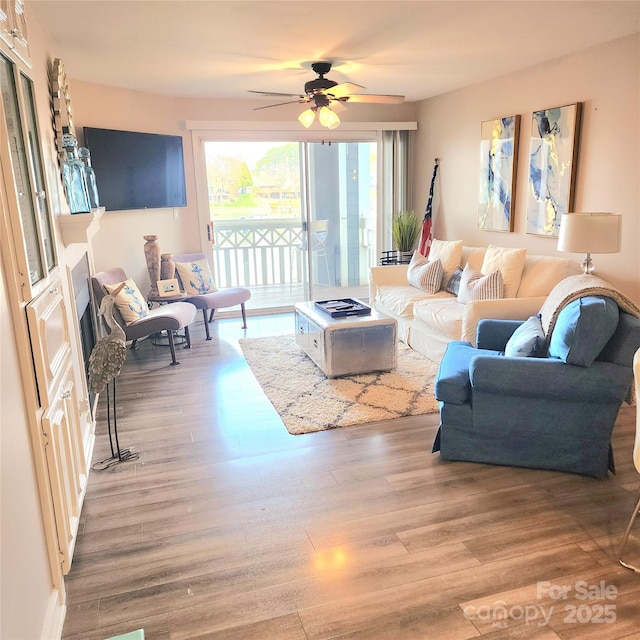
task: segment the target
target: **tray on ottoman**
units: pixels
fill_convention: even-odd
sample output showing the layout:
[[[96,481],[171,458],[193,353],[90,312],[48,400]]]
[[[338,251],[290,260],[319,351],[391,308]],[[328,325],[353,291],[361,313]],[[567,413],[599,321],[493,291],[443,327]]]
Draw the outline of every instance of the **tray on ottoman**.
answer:
[[[345,299],[337,299],[318,301],[314,302],[315,306],[332,317],[343,317],[357,315],[371,315],[371,308],[358,300],[350,298]]]

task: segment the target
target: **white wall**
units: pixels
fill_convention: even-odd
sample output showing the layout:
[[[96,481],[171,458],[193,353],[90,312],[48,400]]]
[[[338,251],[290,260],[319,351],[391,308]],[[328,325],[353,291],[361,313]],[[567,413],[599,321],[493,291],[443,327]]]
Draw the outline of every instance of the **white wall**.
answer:
[[[70,89],[76,126],[79,136],[84,126],[178,135],[183,135],[187,197],[187,208],[107,212],[101,217],[100,228],[93,245],[95,266],[97,270],[121,265],[145,293],[150,288],[150,284],[143,251],[144,235],[157,234],[162,252],[185,253],[200,250],[201,235],[198,226],[198,212],[196,200],[196,183],[191,135],[185,128],[185,121],[262,121],[295,123],[301,107],[296,104],[276,108],[254,111],[255,107],[269,104],[269,100],[226,100],[180,99],[153,95],[70,80]],[[390,106],[368,105],[354,105],[339,115],[343,121],[415,121],[415,103]],[[324,138],[332,135],[326,129],[318,127]]]
[[[555,239],[526,235],[526,194],[532,111],[579,102],[584,104],[576,180],[575,211],[607,211],[623,213],[623,245],[620,254],[593,255],[597,274],[619,288],[636,302],[640,304],[640,228],[639,151],[640,129],[640,35],[628,37],[510,75],[421,102],[417,112],[419,127],[416,135],[414,177],[414,202],[417,209],[424,208],[427,199],[434,158],[440,158],[439,177],[436,184],[435,235],[442,239],[464,239],[466,243],[479,246],[492,244],[527,248],[531,254],[558,255]],[[518,156],[514,232],[510,234],[478,230],[477,225],[480,126],[482,121],[515,114],[521,114],[520,149]],[[572,258],[582,261],[583,255],[568,254]]]

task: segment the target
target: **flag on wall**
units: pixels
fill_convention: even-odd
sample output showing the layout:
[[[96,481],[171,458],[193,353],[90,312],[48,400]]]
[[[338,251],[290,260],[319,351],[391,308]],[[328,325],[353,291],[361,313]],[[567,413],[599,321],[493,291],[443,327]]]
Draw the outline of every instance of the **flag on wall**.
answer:
[[[438,158],[436,158],[433,171],[427,204],[423,221],[418,249],[419,253],[427,257],[429,253],[433,238],[432,219],[432,210],[434,189],[437,171],[439,164]]]

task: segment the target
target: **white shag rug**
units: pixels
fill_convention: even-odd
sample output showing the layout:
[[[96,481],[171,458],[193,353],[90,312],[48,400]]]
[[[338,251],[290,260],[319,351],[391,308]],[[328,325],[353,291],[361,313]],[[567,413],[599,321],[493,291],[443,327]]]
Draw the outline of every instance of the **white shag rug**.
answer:
[[[378,372],[328,379],[295,342],[293,335],[239,340],[240,345],[251,370],[290,433],[296,435],[340,427],[362,424],[406,416],[436,413],[439,408],[434,396],[433,385],[438,365],[402,343],[398,345],[397,369],[387,372]]]

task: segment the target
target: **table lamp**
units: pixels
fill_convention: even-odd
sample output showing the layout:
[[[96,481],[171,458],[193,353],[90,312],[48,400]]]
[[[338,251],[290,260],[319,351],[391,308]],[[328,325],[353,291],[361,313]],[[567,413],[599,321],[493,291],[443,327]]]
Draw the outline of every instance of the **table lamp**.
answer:
[[[581,265],[585,274],[593,273],[594,269],[591,253],[615,253],[621,251],[621,236],[622,214],[612,213],[569,213],[562,214],[557,246],[559,252],[587,253]]]

